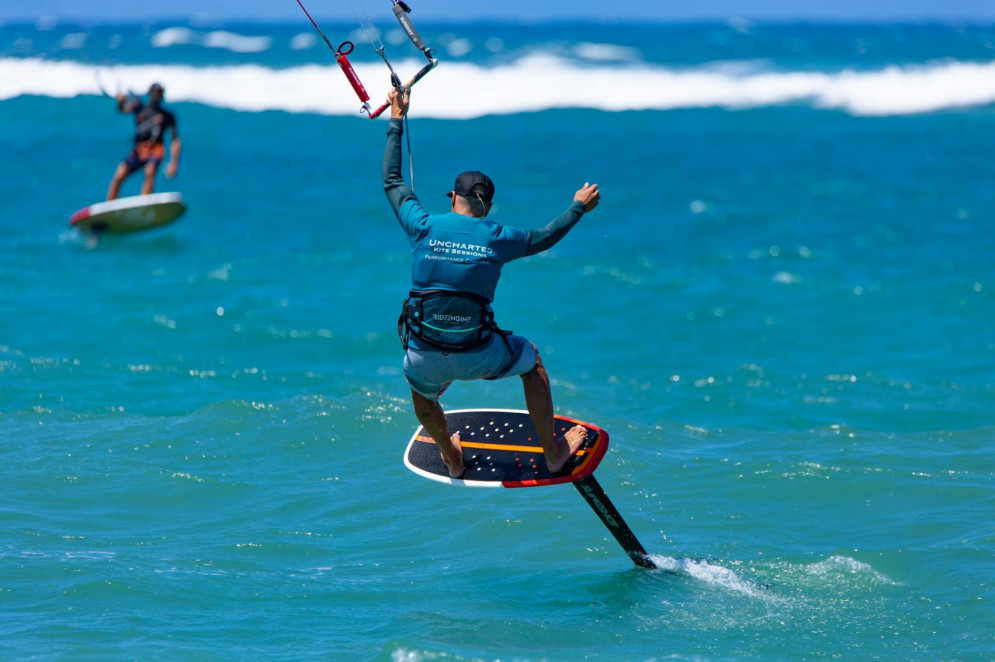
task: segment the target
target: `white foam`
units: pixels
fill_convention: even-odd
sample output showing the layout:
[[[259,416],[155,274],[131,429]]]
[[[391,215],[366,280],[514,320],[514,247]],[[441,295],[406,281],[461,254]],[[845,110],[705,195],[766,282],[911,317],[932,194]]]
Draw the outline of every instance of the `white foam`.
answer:
[[[176,27],[171,27],[158,32],[151,38],[151,44],[155,47],[167,47],[175,45],[187,44],[192,42],[194,38],[194,32],[188,28]]]
[[[862,577],[876,584],[895,585],[896,583],[885,575],[877,571],[867,563],[848,557],[834,555],[822,561],[813,564],[805,568],[806,572],[819,578],[823,581],[828,581],[832,576],[849,577]]]
[[[704,560],[666,557],[651,555],[651,559],[659,569],[684,573],[708,584],[718,586],[732,592],[754,597],[768,597],[760,587],[748,581],[741,578],[731,570]]]
[[[466,63],[443,62],[413,89],[413,113],[420,117],[462,118],[566,108],[589,108],[610,111],[717,107],[752,108],[783,104],[801,104],[816,108],[841,110],[859,116],[902,115],[995,104],[995,62],[974,63],[951,61],[862,72],[778,72],[708,66],[682,70],[639,64],[621,66],[579,65],[549,54],[533,54],[510,64],[488,68]],[[336,64],[323,63],[276,70],[256,64],[202,67],[179,65],[138,65],[99,69],[104,81],[117,81],[119,89],[146,90],[150,80],[163,82],[169,102],[187,101],[244,111],[276,110],[354,116],[360,104]],[[60,97],[98,93],[95,68],[80,63],[32,59],[0,58],[0,100],[27,94]],[[185,28],[170,28],[155,35],[159,45],[191,43],[191,39],[216,48],[259,48],[239,42],[231,33],[195,33]],[[385,69],[381,63],[353,63],[376,105],[390,89]],[[403,79],[417,71],[425,61],[411,60],[394,64]]]
[[[574,56],[583,60],[607,62],[637,62],[642,59],[640,51],[635,48],[610,44],[582,42],[575,45],[572,50]]]
[[[290,42],[290,46],[292,50],[305,50],[310,49],[317,45],[318,38],[312,33],[299,33],[292,38]]]
[[[178,45],[195,45],[232,51],[238,53],[252,53],[263,52],[271,48],[272,38],[265,36],[251,37],[225,31],[200,32],[181,27],[171,27],[160,31],[152,36],[151,42],[154,47],[165,48]]]
[[[462,57],[470,53],[473,49],[473,45],[471,41],[467,39],[453,39],[446,44],[446,52],[451,57],[457,58]]]
[[[60,41],[59,47],[64,50],[79,50],[85,47],[88,36],[88,33],[85,32],[67,33]]]

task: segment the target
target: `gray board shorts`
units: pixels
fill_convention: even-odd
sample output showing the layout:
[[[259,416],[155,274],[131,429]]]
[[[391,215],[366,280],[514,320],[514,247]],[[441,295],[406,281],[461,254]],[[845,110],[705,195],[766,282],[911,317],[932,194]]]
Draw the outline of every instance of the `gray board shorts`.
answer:
[[[482,379],[497,379],[525,374],[534,368],[539,357],[535,345],[523,337],[515,335],[502,336],[498,333],[493,333],[488,341],[480,347],[465,351],[446,351],[435,348],[423,348],[416,346],[415,342],[410,343],[404,361],[404,375],[413,390],[430,400],[438,401],[454,380],[467,381]]]

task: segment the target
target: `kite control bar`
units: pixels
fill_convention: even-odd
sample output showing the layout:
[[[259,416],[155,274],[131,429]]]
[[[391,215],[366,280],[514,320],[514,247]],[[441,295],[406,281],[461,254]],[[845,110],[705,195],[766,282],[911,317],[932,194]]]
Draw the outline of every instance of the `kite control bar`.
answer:
[[[395,87],[404,90],[410,89],[415,84],[437,65],[438,61],[435,59],[431,59],[429,63],[422,68],[419,72],[414,75],[410,81],[402,86],[403,85],[395,85]],[[390,102],[386,102],[370,114],[370,119],[375,119],[387,109],[390,107]]]
[[[402,86],[397,76],[384,54],[382,44],[377,50],[391,71],[392,81],[395,87],[401,90],[409,89],[421,79],[438,64],[438,60],[434,58],[434,51],[428,48],[408,16],[411,11],[410,7],[402,0],[393,0],[393,11],[404,32],[412,42],[427,58],[428,62],[423,68],[416,73],[408,83]],[[373,120],[390,107],[390,103],[385,103],[369,115]]]
[[[434,57],[434,51],[428,48],[407,15],[412,11],[403,0],[393,0],[393,11],[405,33],[412,42],[427,58],[428,63],[419,71],[406,84],[402,84],[386,55],[383,43],[378,39],[379,45],[375,43],[369,30],[360,19],[360,24],[374,49],[383,60],[390,71],[392,85],[399,90],[409,89],[420,80],[439,63]],[[336,50],[311,16],[300,0],[296,1],[318,33],[335,56],[337,62],[363,105],[360,112],[366,112],[371,119],[376,119],[391,105],[386,102],[374,111],[369,104],[370,97],[347,57],[354,50],[354,43],[345,40]]]

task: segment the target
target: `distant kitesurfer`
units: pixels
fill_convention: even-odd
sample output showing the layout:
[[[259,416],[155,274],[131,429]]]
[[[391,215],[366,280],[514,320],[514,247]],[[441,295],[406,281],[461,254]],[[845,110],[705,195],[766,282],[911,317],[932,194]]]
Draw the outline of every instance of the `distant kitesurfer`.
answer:
[[[450,194],[451,212],[433,215],[426,211],[401,175],[401,141],[404,120],[409,104],[409,90],[401,94],[394,90],[389,96],[391,115],[383,164],[383,185],[389,201],[411,245],[413,258],[412,289],[399,319],[399,329],[406,352],[403,369],[411,390],[415,413],[438,446],[451,477],[458,478],[465,472],[459,432],[450,434],[439,399],[454,380],[495,379],[518,375],[522,379],[528,411],[537,431],[549,471],[559,472],[585,439],[586,431],[579,424],[557,439],[554,433],[554,413],[549,379],[536,346],[523,337],[504,332],[495,325],[491,305],[504,263],[550,249],[588,212],[596,207],[601,199],[597,184],[586,184],[576,192],[569,208],[542,229],[527,230],[501,225],[488,218],[495,190],[492,180],[481,172],[462,172],[457,178]]]
[[[140,168],[144,168],[144,180],[141,190],[142,195],[153,193],[157,171],[165,155],[165,146],[164,141],[167,130],[171,131],[170,158],[166,168],[166,176],[171,179],[176,175],[181,151],[181,141],[178,134],[175,115],[161,106],[164,96],[164,89],[160,84],[154,83],[149,87],[147,104],[134,95],[122,93],[117,95],[118,111],[135,115],[135,142],[133,150],[117,167],[108,190],[107,200],[113,200],[119,196],[121,185],[125,179]]]

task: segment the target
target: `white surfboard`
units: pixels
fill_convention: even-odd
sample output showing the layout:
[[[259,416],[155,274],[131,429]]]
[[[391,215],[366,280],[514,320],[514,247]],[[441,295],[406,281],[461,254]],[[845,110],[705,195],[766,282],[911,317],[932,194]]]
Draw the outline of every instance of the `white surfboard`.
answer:
[[[120,198],[111,201],[101,202],[83,208],[70,215],[69,226],[87,233],[127,233],[145,230],[171,223],[179,218],[187,209],[180,193],[176,192],[161,193]]]

